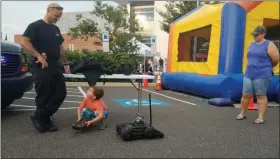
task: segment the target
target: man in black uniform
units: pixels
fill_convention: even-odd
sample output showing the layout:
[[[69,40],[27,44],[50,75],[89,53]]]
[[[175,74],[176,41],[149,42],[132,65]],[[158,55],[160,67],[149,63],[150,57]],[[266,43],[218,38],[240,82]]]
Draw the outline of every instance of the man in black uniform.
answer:
[[[163,70],[163,59],[160,57],[159,61],[160,71],[161,73]]]
[[[32,72],[35,85],[36,95],[37,93],[35,100],[37,107],[36,111],[30,118],[34,126],[38,131],[43,132],[50,132],[58,130],[53,124],[51,120],[51,116],[58,110],[60,106],[63,102],[67,94],[65,80],[63,74],[60,70],[60,58],[64,65],[64,69],[65,73],[71,73],[68,61],[66,56],[63,50],[62,44],[64,40],[61,34],[59,28],[55,24],[61,17],[63,12],[63,8],[59,4],[55,3],[48,4],[47,12],[44,18],[29,24],[22,37],[21,44],[27,52],[33,56],[33,61],[31,71]]]

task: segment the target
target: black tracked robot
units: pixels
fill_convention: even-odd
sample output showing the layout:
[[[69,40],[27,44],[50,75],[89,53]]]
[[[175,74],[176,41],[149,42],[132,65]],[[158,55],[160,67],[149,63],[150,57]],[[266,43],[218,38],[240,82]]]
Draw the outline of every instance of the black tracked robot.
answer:
[[[132,123],[124,123],[116,125],[116,131],[119,136],[125,141],[129,141],[138,139],[142,139],[146,138],[148,139],[163,138],[164,136],[164,134],[152,126],[152,116],[151,99],[151,95],[149,92],[149,101],[150,119],[150,124],[145,123],[143,118],[138,112],[137,115],[136,120]]]

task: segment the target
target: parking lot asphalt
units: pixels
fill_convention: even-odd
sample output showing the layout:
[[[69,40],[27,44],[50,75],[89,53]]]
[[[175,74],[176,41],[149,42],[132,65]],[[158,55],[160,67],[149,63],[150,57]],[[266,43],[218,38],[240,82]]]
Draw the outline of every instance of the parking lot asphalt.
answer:
[[[25,94],[23,99],[16,100],[12,106],[2,112],[1,146],[3,158],[35,158],[39,157],[56,158],[152,158],[209,158],[213,157],[234,158],[279,158],[279,107],[269,108],[266,114],[266,122],[261,125],[256,125],[252,123],[257,118],[257,111],[249,111],[246,120],[242,121],[236,121],[235,117],[241,110],[231,107],[216,107],[208,105],[205,100],[190,96],[167,91],[156,92],[151,88],[143,90],[143,98],[147,98],[150,91],[153,99],[171,104],[168,106],[153,106],[153,126],[165,134],[164,139],[146,140],[139,140],[128,142],[124,142],[115,132],[115,125],[124,122],[133,122],[137,111],[137,107],[124,107],[115,101],[115,99],[127,99],[137,98],[137,93],[134,87],[104,87],[105,95],[103,99],[109,108],[109,115],[106,123],[108,127],[104,130],[99,130],[91,129],[88,131],[78,133],[71,129],[71,125],[76,121],[76,108],[83,99],[83,95],[77,87],[67,87],[68,95],[60,109],[54,116],[54,124],[58,126],[59,131],[51,133],[40,133],[35,130],[29,119],[29,115],[34,111],[35,107],[34,99],[35,95],[33,91]],[[140,112],[145,118],[149,122],[149,116],[148,107],[141,107]],[[86,92],[86,86],[81,89]]]

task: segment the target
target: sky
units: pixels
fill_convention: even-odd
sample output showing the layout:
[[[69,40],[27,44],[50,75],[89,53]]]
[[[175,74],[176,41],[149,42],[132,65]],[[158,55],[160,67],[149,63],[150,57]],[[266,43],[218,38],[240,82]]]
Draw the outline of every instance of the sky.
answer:
[[[14,34],[22,34],[28,25],[29,24],[35,21],[43,18],[45,14],[47,5],[50,3],[55,2],[59,3],[63,8],[64,6],[64,12],[72,12],[87,11],[91,11],[93,8],[93,2],[91,1],[2,1],[1,8],[1,24],[2,38],[3,40],[7,34],[7,36],[9,41],[14,41]],[[116,3],[111,1],[108,1],[104,3],[107,3],[113,5],[117,5]]]

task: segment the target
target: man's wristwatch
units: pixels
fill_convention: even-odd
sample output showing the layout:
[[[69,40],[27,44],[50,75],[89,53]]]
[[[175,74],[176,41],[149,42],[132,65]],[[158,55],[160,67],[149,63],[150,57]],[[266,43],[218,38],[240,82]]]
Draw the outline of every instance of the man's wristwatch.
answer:
[[[69,63],[64,63],[66,64],[62,64],[65,66],[69,65]]]

